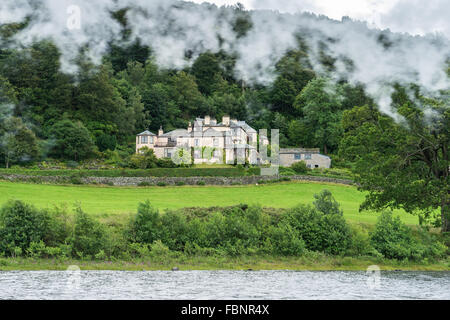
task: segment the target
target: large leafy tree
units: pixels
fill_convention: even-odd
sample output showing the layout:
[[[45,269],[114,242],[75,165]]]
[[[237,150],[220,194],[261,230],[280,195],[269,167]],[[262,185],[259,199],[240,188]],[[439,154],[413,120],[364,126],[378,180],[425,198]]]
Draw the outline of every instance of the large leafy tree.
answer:
[[[340,154],[355,163],[354,170],[357,175],[357,181],[361,189],[369,192],[360,209],[402,208],[409,213],[419,214],[421,221],[431,216],[439,208],[442,231],[450,231],[450,180],[449,176],[450,160],[449,148],[450,144],[450,115],[449,100],[445,96],[438,100],[426,99],[417,95],[417,102],[411,101],[403,88],[398,87],[393,97],[394,108],[400,117],[398,121],[367,106],[357,107],[344,113],[343,126],[345,132],[340,148]]]
[[[85,159],[92,155],[94,148],[94,143],[89,131],[86,128],[81,122],[74,122],[68,119],[65,119],[58,122],[51,128],[50,135],[54,144],[53,144],[50,155],[60,158],[77,161]]]
[[[333,85],[327,80],[323,78],[316,78],[308,83],[308,84],[297,97],[294,105],[297,110],[303,114],[303,122],[307,130],[311,132],[312,137],[311,146],[319,146],[323,148],[323,152],[326,154],[330,151],[336,150],[341,136],[341,120],[342,114],[340,94],[337,87]]]

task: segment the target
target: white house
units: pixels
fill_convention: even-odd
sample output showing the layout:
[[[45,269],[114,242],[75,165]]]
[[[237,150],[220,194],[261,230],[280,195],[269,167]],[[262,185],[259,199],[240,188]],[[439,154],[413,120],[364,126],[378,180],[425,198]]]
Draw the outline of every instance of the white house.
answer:
[[[193,123],[190,122],[187,129],[178,129],[165,133],[161,127],[157,135],[149,131],[145,131],[137,135],[136,140],[136,152],[138,153],[141,148],[146,147],[154,150],[155,155],[159,158],[171,158],[176,151],[181,149],[190,151],[194,159],[194,163],[226,163],[231,164],[236,163],[244,163],[247,161],[251,164],[257,164],[259,160],[259,155],[257,151],[257,142],[258,136],[256,130],[252,128],[244,121],[239,121],[228,116],[224,116],[220,123],[208,116],[203,119],[198,117]],[[260,143],[267,145],[269,144],[267,137],[260,136]]]

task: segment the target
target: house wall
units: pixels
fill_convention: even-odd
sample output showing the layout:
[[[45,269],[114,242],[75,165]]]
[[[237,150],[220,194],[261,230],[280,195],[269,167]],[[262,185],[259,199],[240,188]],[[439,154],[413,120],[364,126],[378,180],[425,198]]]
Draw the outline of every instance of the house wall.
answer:
[[[155,136],[147,136],[147,143],[141,143],[142,139],[142,136],[136,136],[136,153],[138,153],[141,148],[146,147],[153,149],[155,144],[157,140],[157,137]],[[152,137],[153,139],[153,144],[152,141]]]
[[[303,161],[312,168],[316,168],[315,167],[317,164],[318,168],[330,168],[331,166],[331,159],[328,157],[318,153],[311,153],[311,159],[305,159],[305,153],[300,153],[301,155],[301,159],[295,159],[295,153],[280,153],[280,165],[285,167],[289,167],[294,163],[299,161]]]

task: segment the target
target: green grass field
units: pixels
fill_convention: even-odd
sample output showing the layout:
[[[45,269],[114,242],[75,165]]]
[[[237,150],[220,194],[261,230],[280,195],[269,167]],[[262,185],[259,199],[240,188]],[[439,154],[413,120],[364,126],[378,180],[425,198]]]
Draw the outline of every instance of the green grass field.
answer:
[[[345,217],[350,221],[354,222],[375,223],[377,218],[378,214],[373,212],[358,213],[359,206],[364,199],[364,194],[358,191],[355,187],[333,184],[302,182],[293,182],[269,185],[235,186],[213,186],[129,187],[89,186],[70,186],[0,182],[0,205],[11,199],[22,200],[41,208],[50,208],[56,205],[66,204],[70,209],[77,201],[87,213],[104,216],[136,212],[137,204],[148,199],[156,207],[160,209],[175,209],[185,207],[198,207],[225,206],[243,203],[279,208],[290,208],[300,203],[307,204],[313,202],[313,195],[324,189],[330,190],[343,209]],[[403,221],[408,224],[413,225],[418,224],[418,218],[401,211],[397,211]]]

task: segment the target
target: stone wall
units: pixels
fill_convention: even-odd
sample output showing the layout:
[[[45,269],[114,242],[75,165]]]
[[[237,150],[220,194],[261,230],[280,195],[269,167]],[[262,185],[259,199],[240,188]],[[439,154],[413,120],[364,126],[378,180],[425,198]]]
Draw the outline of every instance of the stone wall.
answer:
[[[227,185],[240,184],[245,185],[256,184],[262,181],[269,181],[278,179],[284,176],[254,176],[230,177],[84,177],[76,178],[65,176],[31,176],[15,174],[0,174],[0,179],[9,181],[20,182],[66,184],[100,184],[122,186],[136,186],[143,183],[151,185],[156,185],[159,183],[163,183],[167,185],[175,185],[181,182],[187,185],[196,185],[201,181],[208,185]],[[352,185],[354,181],[350,180],[325,177],[294,175],[296,176],[285,176],[291,180],[300,181],[310,181],[336,183],[341,184]]]

